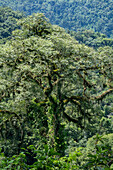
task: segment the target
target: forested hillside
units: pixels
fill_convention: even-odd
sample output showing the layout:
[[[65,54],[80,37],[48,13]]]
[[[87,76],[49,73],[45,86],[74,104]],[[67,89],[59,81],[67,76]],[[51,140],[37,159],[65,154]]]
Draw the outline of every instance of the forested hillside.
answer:
[[[0,168],[12,170],[21,169],[30,170],[52,170],[56,169],[61,170],[92,169],[113,169],[113,56],[112,39],[106,42],[108,43],[103,45],[103,39],[107,37],[102,34],[89,31],[85,31],[76,33],[71,31],[70,34],[66,33],[65,29],[55,25],[51,25],[47,18],[42,14],[38,13],[24,18],[21,14],[14,12],[8,8],[9,12],[7,14],[1,12],[1,18],[7,15],[7,20],[2,20],[7,22],[7,28],[11,27],[13,31],[8,39],[5,44],[1,43],[0,48],[0,149]],[[94,49],[80,43],[89,43],[90,47],[94,40],[98,40],[92,45]],[[17,14],[17,18],[10,24],[9,15],[14,19]],[[29,2],[25,0],[27,8]],[[1,8],[1,10],[7,10],[7,8]],[[54,1],[50,1],[50,4],[54,3]],[[21,20],[16,20],[21,16]],[[98,42],[100,37],[100,43],[98,46]],[[15,28],[12,26],[14,21]],[[6,29],[1,27],[2,31]],[[42,0],[42,5],[45,3]],[[4,34],[1,40],[4,38]],[[17,5],[21,2],[20,0]],[[58,3],[63,3],[62,1]]]
[[[1,44],[6,42],[7,40],[11,39],[12,35],[12,31],[14,31],[16,29],[21,27],[17,25],[17,20],[23,17],[25,17],[23,13],[13,11],[11,8],[5,7],[0,7],[0,14],[1,18],[0,23],[0,42]],[[90,47],[92,47],[96,49],[99,47],[109,46],[113,47],[113,39],[109,38],[104,34],[97,32],[92,31],[92,30],[77,31],[68,31],[70,30],[66,31],[77,40],[78,40],[79,43],[84,44]]]
[[[0,1],[0,5],[4,5],[4,7],[0,7],[0,170],[38,170],[79,170],[96,169],[105,170],[113,169],[113,38],[113,0],[66,0],[28,0],[20,1],[12,0]],[[23,15],[22,11],[27,13]],[[27,16],[35,12],[35,14]],[[45,17],[46,15],[50,21]]]
[[[24,11],[25,13],[29,15],[30,14],[39,12],[44,13],[46,17],[50,19],[51,24],[56,24],[70,30],[76,30],[74,31],[85,29],[89,30],[90,29],[91,29],[97,32],[100,32],[107,35],[109,37],[113,38],[113,1],[111,0],[31,0],[18,0],[20,1],[14,0],[8,0],[4,1],[0,0],[0,5],[4,5],[9,6],[14,10]]]
[[[13,10],[7,7],[2,8],[1,6],[0,9],[0,43],[4,43],[9,39],[10,39],[12,35],[12,31],[18,28],[20,27],[17,25],[17,20],[23,17],[22,13],[13,11]]]
[[[84,44],[90,47],[92,47],[96,49],[100,47],[103,47],[108,46],[113,47],[113,39],[109,38],[106,38],[108,37],[104,34],[97,32],[95,32],[91,30],[86,30],[82,31],[77,31],[79,32],[73,31],[68,31],[68,33],[72,36],[77,40],[78,40],[79,43]]]

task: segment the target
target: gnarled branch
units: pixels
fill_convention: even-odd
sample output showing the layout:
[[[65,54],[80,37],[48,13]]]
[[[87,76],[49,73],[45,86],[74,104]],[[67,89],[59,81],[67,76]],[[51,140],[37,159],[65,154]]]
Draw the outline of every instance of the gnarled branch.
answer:
[[[113,92],[113,88],[109,89],[101,94],[101,95],[95,97],[96,100],[101,100],[105,97],[107,96],[105,95],[109,95],[108,94]]]

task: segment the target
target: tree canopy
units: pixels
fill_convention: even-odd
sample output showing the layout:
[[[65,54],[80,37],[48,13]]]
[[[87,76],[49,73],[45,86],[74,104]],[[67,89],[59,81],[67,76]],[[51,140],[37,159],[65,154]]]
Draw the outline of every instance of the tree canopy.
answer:
[[[109,37],[113,38],[113,31],[112,33],[113,27],[113,1],[111,0],[66,0],[68,1],[62,0],[31,0],[24,0],[16,1],[18,0],[13,1],[9,0],[5,1],[0,0],[0,5],[4,5],[9,6],[14,10],[18,10],[26,12],[29,16],[30,14],[39,12],[44,13],[46,17],[50,19],[51,24],[56,24],[63,27],[63,28],[76,31],[81,29],[88,30],[90,29],[105,34]]]
[[[11,8],[5,7],[4,8],[0,7],[0,43],[5,43],[7,39],[8,40],[10,37],[11,39],[12,31],[20,27],[16,26],[18,25],[16,24],[18,19],[22,18],[23,14],[22,13],[13,11]]]
[[[77,31],[79,32],[73,31],[69,31],[68,29],[68,34],[69,32],[72,37],[73,35],[75,39],[79,41],[79,43],[84,44],[90,47],[92,47],[96,49],[100,47],[110,46],[113,47],[113,39],[109,38],[106,38],[108,37],[104,34],[98,33],[100,32],[95,32],[91,30]]]
[[[0,92],[0,135],[1,138],[0,145],[6,156],[11,156],[15,154],[19,155],[22,150],[22,148],[27,149],[30,144],[33,150],[33,145],[41,149],[43,144],[45,146],[45,153],[47,152],[51,155],[47,149],[50,148],[50,153],[52,148],[62,156],[65,156],[66,144],[66,136],[64,133],[64,129],[67,122],[75,124],[79,131],[84,130],[88,123],[88,121],[92,121],[98,114],[102,114],[102,112],[98,105],[104,98],[113,93],[113,51],[112,47],[106,47],[95,50],[79,43],[62,28],[55,25],[51,25],[46,17],[42,14],[38,13],[18,21],[18,25],[22,27],[13,31],[13,36],[11,40],[0,46]],[[31,154],[27,156],[27,163],[31,165],[36,161],[36,156],[32,157],[32,151]],[[37,164],[37,166],[43,166],[42,161],[41,164]],[[40,158],[40,154],[38,153]]]

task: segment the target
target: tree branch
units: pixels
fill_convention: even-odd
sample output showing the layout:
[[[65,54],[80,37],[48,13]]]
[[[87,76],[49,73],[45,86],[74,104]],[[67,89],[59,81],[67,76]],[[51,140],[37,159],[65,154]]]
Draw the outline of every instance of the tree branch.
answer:
[[[67,113],[63,112],[64,117],[70,122],[72,122],[79,125],[81,128],[84,128],[82,125],[81,121],[83,117],[82,116],[77,119],[70,117]]]
[[[85,88],[89,87],[90,88],[94,86],[94,85],[90,83],[84,78],[80,72],[77,72],[77,73],[79,76],[80,77],[83,79],[84,83],[84,85],[87,87]]]
[[[29,73],[28,71],[27,76],[35,82],[44,90],[44,86],[43,88],[41,79],[37,80],[39,79],[35,79],[38,77],[34,75],[30,72]]]
[[[15,117],[17,117],[21,122],[21,119],[18,115],[17,113],[6,110],[0,110],[0,113],[6,114],[15,115]]]
[[[113,92],[113,88],[109,89],[101,94],[101,95],[95,97],[96,100],[101,100],[105,97],[107,96],[105,95],[109,95],[108,94]]]

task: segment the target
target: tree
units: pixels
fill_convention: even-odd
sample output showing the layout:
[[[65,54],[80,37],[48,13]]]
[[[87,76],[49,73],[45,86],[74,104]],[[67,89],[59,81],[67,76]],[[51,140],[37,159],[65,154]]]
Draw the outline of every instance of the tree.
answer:
[[[112,140],[113,134],[110,134],[101,136],[97,134],[97,135],[94,136],[88,140],[86,149],[87,151],[87,157],[88,157],[86,162],[87,162],[85,166],[85,167],[90,168],[94,167],[92,168],[96,169],[94,168],[100,168],[98,167],[103,168],[112,169],[113,163],[112,144]]]
[[[88,29],[86,30],[92,29],[97,32],[100,32],[107,35],[109,37],[113,38],[113,31],[112,33],[113,27],[112,25],[113,21],[112,17],[113,9],[113,4],[112,0],[101,0],[103,1],[95,0],[67,0],[69,1],[61,0],[57,0],[59,1],[53,0],[43,0],[45,1],[39,0],[27,0],[21,1],[14,0],[16,1],[9,1],[11,0],[4,1],[0,0],[0,5],[3,6],[9,6],[14,10],[24,11],[27,15],[30,15],[37,12],[44,13],[46,17],[48,17],[49,18],[51,23],[54,24],[59,25],[64,28],[67,29],[76,31],[81,30]],[[111,40],[106,40],[109,41]]]
[[[58,152],[64,155],[65,149],[65,139],[63,135],[64,122],[67,120],[70,122],[74,122],[79,127],[84,128],[86,119],[88,120],[92,119],[94,115],[93,113],[96,108],[94,107],[96,101],[100,101],[108,94],[113,92],[112,80],[113,82],[112,52],[111,47],[109,53],[101,49],[97,52],[91,48],[84,45],[79,44],[76,40],[66,33],[64,29],[58,26],[52,26],[44,16],[43,14],[35,14],[19,21],[22,30],[17,30],[13,32],[13,39],[1,47],[0,54],[0,66],[1,70],[0,77],[1,80],[0,85],[0,96],[1,106],[0,112],[1,120],[0,124],[1,132],[1,137],[5,139],[6,144],[13,142],[12,147],[16,148],[18,154],[21,147],[34,143],[36,144],[36,140],[32,133],[40,133],[40,138],[38,136],[38,140],[41,138],[45,139],[47,144],[54,147]],[[12,140],[9,136],[13,133]],[[10,125],[10,130],[6,130]]]
[[[80,42],[78,43],[83,43],[88,46],[91,47],[95,48],[96,49],[100,47],[109,46],[113,47],[113,39],[107,38],[107,36],[103,34],[89,30],[85,30],[83,31],[79,31],[77,32],[73,31],[69,31],[70,35],[75,37],[76,40]]]
[[[19,12],[16,12],[11,9],[7,7],[0,7],[0,44],[3,43],[4,43],[9,39],[10,39],[12,35],[12,31],[18,28],[20,27],[17,25],[17,20],[23,17],[23,14]]]

